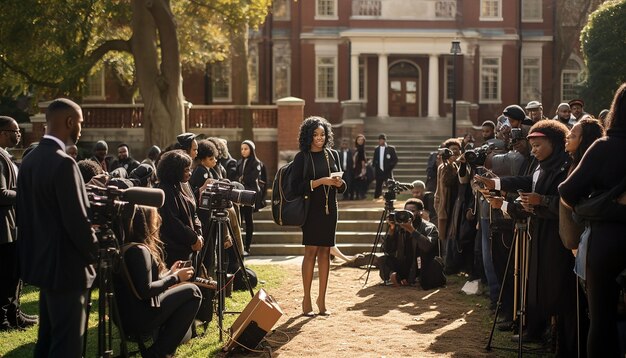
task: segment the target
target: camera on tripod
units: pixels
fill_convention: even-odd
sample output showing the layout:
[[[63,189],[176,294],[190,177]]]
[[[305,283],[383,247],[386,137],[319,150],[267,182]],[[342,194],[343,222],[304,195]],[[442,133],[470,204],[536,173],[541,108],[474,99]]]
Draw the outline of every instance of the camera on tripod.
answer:
[[[207,186],[200,199],[199,208],[205,210],[217,210],[230,208],[234,203],[246,206],[254,206],[257,192],[248,190],[237,189],[235,184],[222,181],[217,181]]]

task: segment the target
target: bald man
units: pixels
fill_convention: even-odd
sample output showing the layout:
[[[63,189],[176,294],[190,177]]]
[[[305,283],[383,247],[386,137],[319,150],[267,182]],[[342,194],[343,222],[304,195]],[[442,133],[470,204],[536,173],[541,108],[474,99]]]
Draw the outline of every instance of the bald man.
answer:
[[[49,104],[46,113],[46,133],[37,147],[24,158],[18,174],[17,185],[17,222],[19,230],[18,251],[22,280],[40,288],[39,308],[40,322],[34,357],[81,357],[85,330],[87,296],[95,277],[94,263],[97,256],[98,243],[88,217],[89,203],[83,180],[76,163],[65,151],[66,145],[75,144],[80,136],[83,119],[81,108],[70,99],[56,99]]]

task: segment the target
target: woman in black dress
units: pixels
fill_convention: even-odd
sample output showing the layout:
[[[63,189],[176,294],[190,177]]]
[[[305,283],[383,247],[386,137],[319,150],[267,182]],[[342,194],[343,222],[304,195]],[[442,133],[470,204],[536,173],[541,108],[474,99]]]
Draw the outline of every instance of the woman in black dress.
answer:
[[[339,157],[337,152],[332,149],[333,143],[333,136],[331,126],[323,117],[310,117],[304,120],[300,128],[299,140],[300,150],[294,158],[290,185],[301,195],[310,194],[309,209],[305,223],[302,227],[303,239],[305,251],[302,268],[304,295],[302,306],[303,315],[314,316],[311,301],[311,288],[315,263],[317,259],[319,273],[319,294],[316,302],[319,309],[319,315],[328,315],[325,300],[330,264],[330,250],[335,244],[335,234],[338,217],[337,206],[337,192],[344,193],[347,184],[342,180],[341,175],[331,177],[331,173],[339,171]]]
[[[594,220],[590,222],[591,230],[587,248],[586,273],[586,284],[590,321],[587,350],[588,357],[617,357],[620,353],[620,340],[618,332],[618,321],[617,305],[619,294],[619,287],[616,282],[617,275],[626,268],[626,224],[624,220]],[[626,84],[622,84],[616,92],[607,120],[607,128],[606,137],[596,140],[587,151],[579,164],[569,177],[558,188],[564,202],[572,207],[578,204],[594,192],[604,192],[617,186],[626,176],[626,165],[624,160],[616,159],[626,152]],[[617,202],[622,205],[626,204],[626,193],[622,193]]]
[[[250,140],[244,140],[241,145],[241,153],[242,157],[237,164],[237,174],[238,182],[244,185],[245,190],[256,191],[256,199],[260,199],[261,191],[259,184],[259,180],[262,168],[262,163],[257,159],[255,151],[255,144]],[[240,210],[242,218],[245,223],[245,228],[244,255],[249,255],[254,230],[253,213],[257,211],[261,208],[261,203],[257,200],[254,207],[241,205]]]

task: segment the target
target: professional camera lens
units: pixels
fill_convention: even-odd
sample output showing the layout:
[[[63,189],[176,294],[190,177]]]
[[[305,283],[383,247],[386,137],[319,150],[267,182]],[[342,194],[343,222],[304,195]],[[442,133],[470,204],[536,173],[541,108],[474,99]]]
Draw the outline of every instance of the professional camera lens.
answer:
[[[405,210],[399,210],[395,212],[395,222],[401,224],[407,223],[412,221],[414,217],[413,213],[411,211]]]

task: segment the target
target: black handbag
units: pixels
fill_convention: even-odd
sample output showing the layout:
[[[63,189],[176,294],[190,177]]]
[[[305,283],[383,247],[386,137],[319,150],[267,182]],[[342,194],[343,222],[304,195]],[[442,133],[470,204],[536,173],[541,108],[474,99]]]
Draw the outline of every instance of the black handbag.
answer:
[[[626,223],[626,205],[619,204],[616,200],[620,195],[626,191],[626,177],[619,184],[609,190],[601,192],[594,192],[587,198],[574,207],[574,212],[580,219],[592,221],[613,221]]]

